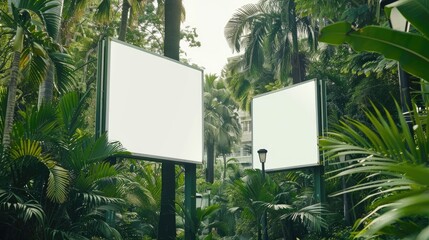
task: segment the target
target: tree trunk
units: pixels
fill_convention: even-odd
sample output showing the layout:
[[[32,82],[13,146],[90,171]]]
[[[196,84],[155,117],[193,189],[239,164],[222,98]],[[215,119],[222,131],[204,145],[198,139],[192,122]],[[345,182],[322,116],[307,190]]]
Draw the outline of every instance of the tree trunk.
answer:
[[[39,86],[38,106],[39,109],[42,104],[44,102],[52,102],[53,98],[53,90],[55,74],[55,68],[52,62],[50,62],[48,66],[47,74],[45,79],[44,80]]]
[[[158,240],[172,240],[176,238],[176,234],[175,203],[175,165],[171,162],[162,162],[162,182],[161,203],[160,218],[158,232]],[[165,0],[165,27],[164,50],[164,55],[175,60],[179,60],[180,26],[181,5],[181,0]]]
[[[4,124],[2,144],[4,149],[7,149],[10,145],[11,140],[10,135],[12,131],[14,115],[16,100],[17,84],[19,76],[19,66],[21,51],[14,51],[13,55],[13,59],[11,69],[10,79],[8,85],[8,93],[6,111],[5,115]]]
[[[351,223],[350,208],[348,197],[348,195],[347,193],[343,193],[343,203],[344,219],[345,223],[347,226],[351,226],[352,222]],[[345,176],[341,177],[342,183],[342,189],[344,190],[347,188],[346,181]]]
[[[10,77],[8,85],[8,93],[6,110],[4,122],[3,137],[2,142],[4,150],[5,149],[9,148],[11,140],[10,137],[12,131],[13,125],[14,114],[16,102],[17,83],[19,78],[19,66],[21,53],[23,49],[24,35],[24,29],[18,26],[17,29],[14,42],[14,50]]]
[[[299,57],[299,52],[298,33],[296,19],[296,11],[295,2],[292,0],[289,2],[290,6],[290,19],[291,23],[290,23],[292,39],[292,45],[293,49],[292,56],[292,72],[293,82],[294,84],[299,83],[303,81],[303,77],[301,71],[301,63]]]
[[[180,21],[182,1],[180,0],[165,0],[165,28],[164,51],[164,55],[175,60],[179,60],[180,26]]]
[[[158,229],[158,240],[172,240],[176,238],[175,199],[175,164],[171,162],[162,162],[162,181],[161,202],[160,219]]]
[[[226,155],[224,154],[222,154],[223,158],[223,166],[224,164],[223,173],[223,181],[227,180],[226,179],[227,167],[227,162]]]
[[[261,226],[261,222],[260,218],[257,217],[258,221],[257,219],[257,228],[258,240],[262,240],[262,235],[261,228],[260,224]]]
[[[287,232],[285,224],[283,220],[280,221],[281,227],[283,238],[283,240],[287,240]]]
[[[214,143],[209,143],[206,145],[207,149],[207,160],[206,177],[206,181],[212,183],[214,182],[214,164],[215,152]]]
[[[44,80],[39,86],[38,107],[39,109],[43,102],[52,102],[53,98],[54,81],[55,77],[55,67],[51,60],[49,62],[48,67],[47,74]],[[57,14],[61,17],[62,15],[62,11],[64,4],[64,0],[58,0],[59,5],[58,6],[51,9],[48,11]],[[61,34],[60,35],[61,28],[57,30],[57,34],[52,36],[56,41],[56,42],[60,42],[60,38]],[[61,18],[60,18],[59,22],[58,26],[61,26]]]
[[[294,232],[293,222],[289,221],[286,221],[286,226],[288,235],[287,239],[291,239],[295,240],[296,239],[295,230]]]
[[[127,32],[128,18],[130,7],[131,7],[128,1],[129,0],[123,0],[122,10],[121,15],[121,20],[120,24],[119,35],[118,39],[122,41],[125,41],[126,33]]]

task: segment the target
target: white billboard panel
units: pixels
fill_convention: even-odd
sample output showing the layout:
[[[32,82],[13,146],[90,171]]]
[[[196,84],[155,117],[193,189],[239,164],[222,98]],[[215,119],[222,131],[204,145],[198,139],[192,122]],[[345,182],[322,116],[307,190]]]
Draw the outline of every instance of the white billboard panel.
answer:
[[[318,135],[319,137],[319,122],[317,84],[317,80],[312,80],[277,91],[255,97],[252,102],[253,142],[253,164],[255,168],[260,168],[259,158],[257,152],[260,148],[268,150],[265,166],[267,171],[271,171],[319,165]]]
[[[110,141],[120,141],[125,148],[137,156],[157,160],[168,160],[180,162],[202,163],[203,153],[203,75],[202,71],[161,56],[146,52],[135,47],[113,40],[108,40],[106,75],[105,115],[106,119],[105,126]]]

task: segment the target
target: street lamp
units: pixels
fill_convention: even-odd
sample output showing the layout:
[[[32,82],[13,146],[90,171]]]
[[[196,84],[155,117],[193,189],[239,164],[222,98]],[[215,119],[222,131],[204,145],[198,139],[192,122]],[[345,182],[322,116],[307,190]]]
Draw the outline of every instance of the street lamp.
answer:
[[[198,193],[196,193],[196,208],[201,208],[202,210],[203,206],[203,203],[202,194]]]
[[[262,173],[264,181],[265,181],[265,166],[267,151],[266,149],[259,149],[257,152],[259,156],[259,159],[262,165]],[[268,240],[267,223],[267,213],[268,212],[264,211],[263,218],[263,224],[264,236],[264,240]]]
[[[259,159],[262,165],[262,172],[264,179],[265,177],[265,166],[267,151],[266,149],[259,149],[257,152],[259,156]]]

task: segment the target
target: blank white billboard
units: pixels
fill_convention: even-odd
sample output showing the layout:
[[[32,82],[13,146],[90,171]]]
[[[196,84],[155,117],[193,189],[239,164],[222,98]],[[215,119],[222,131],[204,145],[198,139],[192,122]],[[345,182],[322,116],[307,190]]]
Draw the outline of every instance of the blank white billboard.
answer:
[[[257,151],[260,149],[268,149],[267,157],[265,167],[267,171],[272,171],[318,165],[319,161],[318,139],[319,135],[319,119],[317,85],[317,80],[312,80],[277,91],[255,97],[252,102],[253,140],[253,164],[255,168],[260,168],[259,157]]]
[[[203,163],[203,71],[190,67],[173,60],[141,50],[137,48],[115,40],[108,40],[106,75],[105,115],[106,119],[105,126],[110,141],[120,141],[124,147],[134,155],[144,158],[180,162]]]

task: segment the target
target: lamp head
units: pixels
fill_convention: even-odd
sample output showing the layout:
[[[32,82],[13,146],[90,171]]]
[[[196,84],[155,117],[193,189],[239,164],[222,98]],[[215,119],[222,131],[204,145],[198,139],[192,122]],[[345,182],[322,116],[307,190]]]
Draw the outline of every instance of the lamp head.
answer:
[[[261,163],[265,163],[266,161],[267,150],[265,149],[259,149],[257,152],[259,156],[259,159]]]

